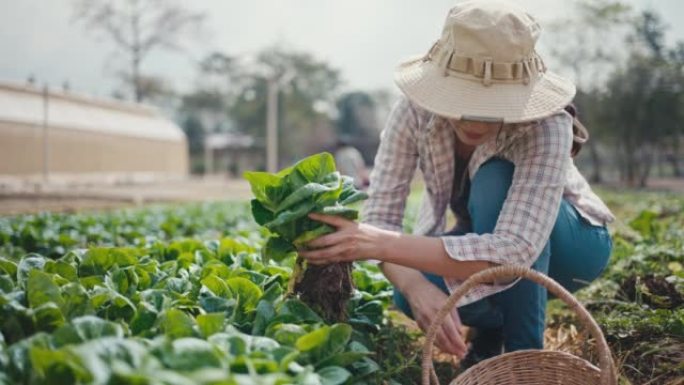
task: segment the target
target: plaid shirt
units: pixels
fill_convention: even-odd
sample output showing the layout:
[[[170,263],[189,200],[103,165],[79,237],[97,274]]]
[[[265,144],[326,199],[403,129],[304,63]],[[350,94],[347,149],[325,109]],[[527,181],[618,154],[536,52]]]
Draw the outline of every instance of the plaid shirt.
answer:
[[[461,261],[482,260],[500,264],[532,265],[548,240],[559,211],[561,199],[565,198],[592,224],[602,226],[614,219],[609,209],[591,190],[587,182],[574,165],[570,153],[573,140],[571,116],[563,111],[537,122],[504,126],[499,135],[476,147],[468,165],[468,174],[472,178],[482,164],[494,156],[508,160],[515,165],[513,180],[493,233],[480,235],[472,233],[460,236],[441,236],[445,249],[451,258]],[[456,136],[452,129],[443,126],[444,120],[410,102],[403,96],[393,108],[381,137],[381,142],[371,176],[370,197],[365,204],[362,217],[364,222],[387,230],[401,231],[406,200],[415,171],[418,167],[423,175],[426,190],[414,230],[416,234],[437,236],[444,233],[446,213],[452,194],[454,171]],[[513,284],[500,285],[482,285],[473,290],[459,302],[459,307],[508,288]],[[445,278],[446,284],[452,291],[462,283],[458,279]]]

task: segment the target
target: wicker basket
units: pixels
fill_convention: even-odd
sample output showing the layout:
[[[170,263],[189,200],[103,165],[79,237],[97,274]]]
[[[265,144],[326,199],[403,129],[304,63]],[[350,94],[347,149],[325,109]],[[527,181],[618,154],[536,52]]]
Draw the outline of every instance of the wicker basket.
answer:
[[[577,314],[580,321],[596,340],[600,369],[587,361],[567,353],[543,350],[526,350],[507,353],[482,361],[462,373],[449,384],[454,385],[607,385],[617,385],[617,377],[611,353],[601,330],[589,313],[570,293],[550,278],[533,270],[519,266],[501,266],[482,271],[472,276],[452,294],[439,312],[428,330],[422,356],[422,385],[430,385],[430,380],[439,385],[439,381],[434,371],[432,361],[432,349],[437,331],[446,316],[464,294],[478,284],[509,281],[519,277],[525,278],[544,286],[551,293],[563,301]]]

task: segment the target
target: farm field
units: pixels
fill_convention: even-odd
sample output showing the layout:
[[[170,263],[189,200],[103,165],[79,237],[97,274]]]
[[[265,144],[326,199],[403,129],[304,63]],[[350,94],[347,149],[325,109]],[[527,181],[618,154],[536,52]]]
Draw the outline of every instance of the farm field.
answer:
[[[295,258],[264,262],[260,252],[269,234],[254,222],[247,202],[219,202],[215,203],[157,206],[98,213],[62,214],[38,214],[0,218],[0,384],[324,384],[419,384],[420,332],[390,308],[391,287],[374,266],[359,263],[352,274],[357,289],[348,306],[349,322],[329,324],[301,301],[285,295]],[[620,218],[613,228],[615,246],[611,264],[601,279],[577,295],[600,323],[614,352],[624,384],[683,384],[684,376],[684,197],[673,195],[603,191],[602,195]],[[548,314],[547,347],[563,349],[593,360],[592,341],[573,326],[573,317],[559,303],[551,302]],[[447,361],[437,367],[446,382],[456,372]]]

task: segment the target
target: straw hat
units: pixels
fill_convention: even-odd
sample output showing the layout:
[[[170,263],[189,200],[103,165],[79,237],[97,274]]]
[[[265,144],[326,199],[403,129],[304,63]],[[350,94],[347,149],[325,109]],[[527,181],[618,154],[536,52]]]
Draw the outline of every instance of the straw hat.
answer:
[[[458,3],[448,14],[441,37],[426,54],[400,64],[395,73],[395,82],[411,101],[433,113],[450,118],[514,123],[540,119],[561,110],[570,103],[576,92],[575,87],[571,82],[547,70],[534,48],[540,33],[540,26],[530,15],[514,4],[498,0],[472,0]]]

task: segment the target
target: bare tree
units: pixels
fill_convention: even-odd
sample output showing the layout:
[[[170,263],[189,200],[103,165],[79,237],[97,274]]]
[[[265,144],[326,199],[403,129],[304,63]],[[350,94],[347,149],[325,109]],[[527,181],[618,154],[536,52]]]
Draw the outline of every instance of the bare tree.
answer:
[[[199,70],[201,86],[206,89],[212,89],[225,95],[229,100],[240,86],[240,79],[244,77],[244,72],[240,58],[216,51],[210,53],[199,62]]]
[[[204,19],[204,15],[187,9],[173,0],[74,0],[75,19],[84,23],[87,29],[101,32],[126,54],[129,61],[129,69],[122,78],[131,85],[135,100],[139,102],[144,98],[144,77],[141,73],[141,62],[154,50],[180,50],[184,39],[198,31]]]

